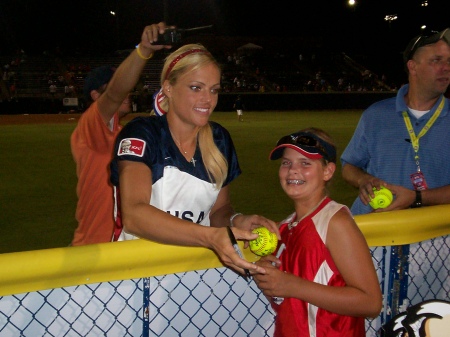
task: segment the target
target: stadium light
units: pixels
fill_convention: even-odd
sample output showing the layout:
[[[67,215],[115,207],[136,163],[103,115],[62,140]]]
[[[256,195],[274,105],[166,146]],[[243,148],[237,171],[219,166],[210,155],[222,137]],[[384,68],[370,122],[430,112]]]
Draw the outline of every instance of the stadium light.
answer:
[[[398,16],[396,14],[392,14],[390,15],[386,15],[384,19],[389,25],[389,30],[391,27],[391,25],[393,21],[397,20]]]
[[[390,14],[392,15],[386,15],[384,19],[386,21],[390,23],[391,22],[397,19],[399,17],[395,14]]]

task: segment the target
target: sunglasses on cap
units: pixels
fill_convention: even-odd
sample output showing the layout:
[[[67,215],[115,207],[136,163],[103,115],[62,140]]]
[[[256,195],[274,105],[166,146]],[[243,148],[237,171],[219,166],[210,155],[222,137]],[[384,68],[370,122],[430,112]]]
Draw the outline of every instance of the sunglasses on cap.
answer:
[[[408,47],[405,52],[404,57],[406,62],[412,58],[417,50],[421,47],[438,42],[439,40],[443,40],[450,45],[450,29],[448,28],[440,32],[431,30],[420,35],[415,38],[410,42]]]
[[[294,149],[311,159],[318,159],[323,158],[329,162],[336,162],[336,151],[335,147],[313,134],[306,132],[299,132],[301,133],[296,133],[282,137],[277,143],[276,147],[272,151],[269,157],[272,161],[281,158],[286,147]]]

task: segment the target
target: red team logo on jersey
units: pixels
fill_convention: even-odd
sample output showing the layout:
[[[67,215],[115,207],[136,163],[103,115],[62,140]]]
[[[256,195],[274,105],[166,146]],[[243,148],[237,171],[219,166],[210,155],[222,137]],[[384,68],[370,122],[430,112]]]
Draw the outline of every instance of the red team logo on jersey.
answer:
[[[133,155],[137,156],[142,157],[144,152],[145,146],[146,143],[142,140],[134,138],[126,138],[121,141],[119,146],[118,153],[119,156],[124,155]]]

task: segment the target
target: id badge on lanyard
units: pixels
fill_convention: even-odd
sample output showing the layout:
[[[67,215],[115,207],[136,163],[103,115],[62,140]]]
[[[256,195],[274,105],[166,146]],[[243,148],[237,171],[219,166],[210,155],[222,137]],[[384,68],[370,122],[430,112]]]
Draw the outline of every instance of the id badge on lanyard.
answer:
[[[442,96],[440,104],[433,115],[420,132],[420,133],[416,136],[409,117],[406,111],[403,112],[403,118],[409,134],[411,138],[411,143],[415,154],[414,156],[415,162],[417,166],[417,171],[411,174],[410,177],[413,186],[416,191],[420,191],[425,190],[428,188],[424,175],[420,168],[419,161],[419,139],[426,134],[427,130],[428,131],[439,116],[444,106],[445,99]]]
[[[410,178],[414,188],[416,191],[420,191],[425,190],[428,188],[424,175],[421,171],[419,171],[410,175]]]

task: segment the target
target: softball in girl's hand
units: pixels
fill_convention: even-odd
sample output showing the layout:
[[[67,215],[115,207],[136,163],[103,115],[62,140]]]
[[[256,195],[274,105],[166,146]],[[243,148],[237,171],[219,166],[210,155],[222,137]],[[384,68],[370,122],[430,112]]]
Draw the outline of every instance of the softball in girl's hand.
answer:
[[[273,253],[276,248],[278,243],[278,239],[275,233],[270,232],[266,227],[260,227],[253,230],[251,232],[258,234],[258,238],[249,241],[249,246],[251,251],[255,254],[259,256],[265,256]]]
[[[369,203],[372,208],[375,209],[384,208],[388,207],[391,203],[393,199],[393,195],[391,191],[384,187],[382,185],[378,191],[375,187],[373,189],[375,197],[371,199]]]

